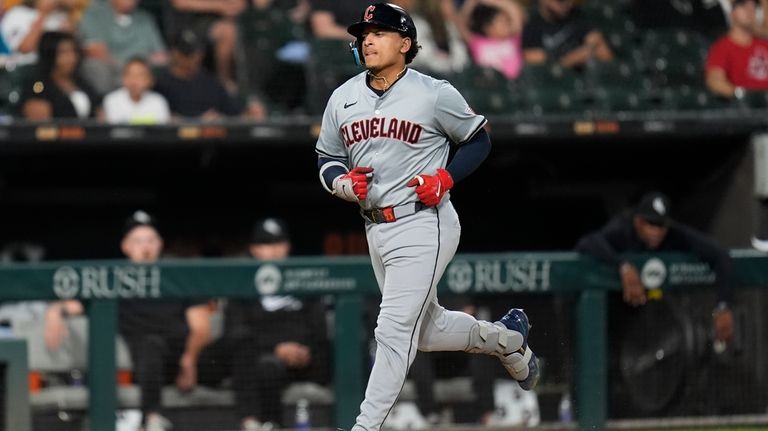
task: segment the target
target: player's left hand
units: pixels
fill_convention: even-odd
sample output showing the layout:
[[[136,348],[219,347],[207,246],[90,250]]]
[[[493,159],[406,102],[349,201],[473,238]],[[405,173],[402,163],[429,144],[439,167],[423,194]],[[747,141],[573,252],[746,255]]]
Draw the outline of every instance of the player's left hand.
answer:
[[[412,187],[416,187],[415,191],[422,203],[430,207],[433,207],[439,204],[443,196],[453,187],[454,183],[452,178],[446,169],[438,168],[435,175],[426,175],[424,174],[418,175],[409,181],[405,186]]]
[[[734,332],[734,318],[732,310],[727,308],[716,311],[713,315],[713,329],[715,338],[720,341],[728,342],[733,338]]]

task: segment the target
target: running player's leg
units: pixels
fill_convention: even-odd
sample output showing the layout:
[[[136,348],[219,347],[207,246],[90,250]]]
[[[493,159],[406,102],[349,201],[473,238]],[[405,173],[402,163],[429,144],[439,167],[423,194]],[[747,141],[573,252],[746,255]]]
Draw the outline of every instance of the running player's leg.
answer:
[[[513,378],[519,381],[523,389],[532,389],[538,379],[537,359],[527,344],[528,320],[522,310],[511,310],[497,322],[479,321],[470,315],[459,311],[447,310],[439,305],[436,296],[427,308],[426,319],[422,325],[419,340],[419,351],[464,351],[472,353],[482,353],[497,356]],[[449,227],[454,226],[459,230],[458,217],[449,202],[441,206],[440,217],[441,226],[445,227],[441,232],[450,232]],[[454,254],[443,256],[439,262],[437,275],[439,280]]]
[[[421,324],[424,319],[427,308],[435,296],[439,267],[454,254],[458,243],[458,230],[450,235],[440,235],[443,227],[439,226],[435,211],[426,210],[393,224],[381,224],[373,226],[368,231],[369,243],[382,245],[379,251],[385,271],[381,305],[375,332],[377,347],[375,360],[359,415],[354,430],[374,431],[379,429],[389,413],[403,386],[409,367],[416,355]]]

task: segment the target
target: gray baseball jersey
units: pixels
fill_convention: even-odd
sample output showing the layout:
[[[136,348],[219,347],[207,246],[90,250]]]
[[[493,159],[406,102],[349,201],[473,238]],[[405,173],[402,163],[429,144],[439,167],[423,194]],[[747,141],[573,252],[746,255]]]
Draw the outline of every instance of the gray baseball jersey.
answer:
[[[374,169],[366,200],[359,204],[366,209],[394,206],[416,201],[413,189],[404,185],[418,174],[434,174],[436,169],[446,167],[450,142],[463,143],[474,135],[486,122],[483,116],[475,114],[461,95],[450,83],[408,69],[406,73],[381,97],[366,85],[366,72],[360,73],[336,89],[330,98],[323,117],[321,130],[315,150],[322,156],[345,161],[348,168],[368,166]]]
[[[436,285],[457,250],[461,229],[458,216],[446,194],[438,205],[386,223],[366,222],[366,233],[372,265],[382,296],[375,334],[377,350],[361,409],[352,431],[378,431],[389,414],[402,388],[417,351],[463,351],[481,353],[513,352],[522,346],[523,336],[461,312],[445,310],[436,299]],[[327,105],[316,150],[320,156],[345,163],[347,168],[370,167],[374,169],[366,200],[359,203],[364,209],[383,208],[419,201],[414,188],[405,184],[419,174],[434,175],[437,169],[446,167],[451,142],[462,143],[470,139],[486,122],[485,118],[474,113],[456,89],[448,83],[410,69],[381,96],[368,87],[365,72],[353,77],[334,92]]]

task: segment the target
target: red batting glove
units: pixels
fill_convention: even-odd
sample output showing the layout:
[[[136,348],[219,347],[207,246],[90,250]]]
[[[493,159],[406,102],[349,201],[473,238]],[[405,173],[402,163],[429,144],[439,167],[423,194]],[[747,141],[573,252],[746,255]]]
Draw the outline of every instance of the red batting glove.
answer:
[[[374,168],[368,167],[355,167],[349,172],[336,178],[333,183],[333,194],[345,200],[353,202],[361,201],[366,199],[368,190],[368,179],[372,174]]]
[[[452,178],[446,169],[438,168],[435,175],[418,175],[405,184],[409,187],[416,187],[415,191],[422,203],[430,207],[433,207],[439,204],[443,196],[453,187],[454,183]]]

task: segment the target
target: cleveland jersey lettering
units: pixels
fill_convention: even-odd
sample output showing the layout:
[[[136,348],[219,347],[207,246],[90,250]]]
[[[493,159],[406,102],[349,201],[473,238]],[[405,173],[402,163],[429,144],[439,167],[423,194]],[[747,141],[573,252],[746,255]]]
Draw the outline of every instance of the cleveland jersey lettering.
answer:
[[[396,118],[375,117],[356,121],[349,125],[343,125],[341,129],[341,133],[347,146],[350,146],[365,140],[377,138],[388,138],[404,142],[410,144],[416,144],[420,139],[423,128],[419,125],[406,120],[399,120]]]

